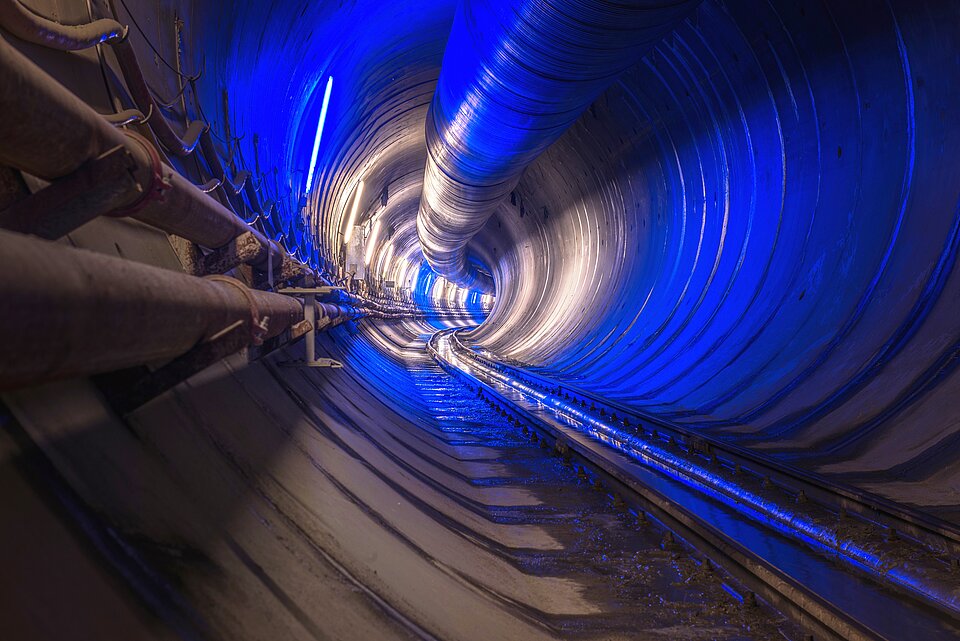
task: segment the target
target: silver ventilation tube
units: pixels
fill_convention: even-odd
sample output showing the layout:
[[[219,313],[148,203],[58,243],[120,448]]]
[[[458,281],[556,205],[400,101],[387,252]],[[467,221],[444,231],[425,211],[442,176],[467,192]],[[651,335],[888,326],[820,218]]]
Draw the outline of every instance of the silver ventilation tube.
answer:
[[[445,54],[438,84],[427,118],[426,135],[428,154],[417,225],[424,256],[434,271],[457,284],[493,293],[493,277],[478,270],[467,258],[465,246],[487,221],[504,197],[515,188],[525,167],[559,137],[621,72],[634,64],[699,4],[699,0],[652,1],[562,0],[460,0]]]

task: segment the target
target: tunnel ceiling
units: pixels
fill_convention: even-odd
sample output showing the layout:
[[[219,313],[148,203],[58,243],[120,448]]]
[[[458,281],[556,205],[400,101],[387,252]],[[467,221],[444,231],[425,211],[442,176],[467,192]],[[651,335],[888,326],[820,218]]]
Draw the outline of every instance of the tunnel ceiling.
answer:
[[[930,486],[955,503],[957,418],[960,281],[956,261],[958,238],[960,62],[953,44],[960,6],[944,2],[828,3],[706,1],[643,59],[614,81],[565,134],[533,163],[470,244],[470,252],[495,276],[497,296],[492,316],[470,336],[473,343],[675,422],[693,425],[868,484],[886,474]],[[456,7],[455,2],[361,1],[336,4],[246,2],[200,19],[192,53],[216,81],[202,83],[206,104],[221,104],[226,88],[233,128],[243,151],[289,191],[288,217],[302,253],[340,266],[342,234],[359,180],[365,182],[356,223],[364,225],[379,211],[397,256],[408,257],[421,271],[415,224],[426,160],[424,128]],[[303,193],[326,81],[334,77],[312,192]]]

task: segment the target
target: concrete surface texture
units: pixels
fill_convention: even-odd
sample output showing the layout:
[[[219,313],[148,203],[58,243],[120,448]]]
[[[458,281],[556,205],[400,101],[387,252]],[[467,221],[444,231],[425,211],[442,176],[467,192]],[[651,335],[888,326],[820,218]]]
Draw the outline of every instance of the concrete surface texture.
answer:
[[[669,34],[607,84],[564,133],[523,169],[463,248],[471,272],[491,275],[495,297],[449,286],[456,273],[433,274],[421,250],[417,224],[428,158],[428,115],[440,76],[467,62],[444,57],[458,5],[454,0],[243,1],[129,0],[118,5],[152,91],[171,106],[171,120],[205,119],[223,156],[240,159],[278,207],[265,226],[299,259],[330,271],[344,263],[344,235],[354,222],[357,248],[385,279],[411,288],[414,299],[461,297],[483,323],[463,336],[465,342],[605,398],[960,524],[960,154],[960,4],[930,0],[825,3],[704,1],[681,17]],[[2,394],[0,484],[9,518],[0,519],[0,553],[11,580],[0,580],[0,639],[122,638],[331,639],[781,638],[793,625],[774,609],[741,609],[719,580],[663,544],[662,531],[640,527],[557,458],[550,458],[438,369],[422,347],[438,323],[361,320],[322,334],[317,354],[344,362],[342,371],[288,368],[282,362],[304,357],[301,343],[251,364],[244,353],[226,358],[130,413],[116,412],[95,380],[71,379]],[[171,270],[184,270],[165,233],[129,219],[98,218],[59,242]],[[114,63],[108,48],[55,53],[10,37],[11,43],[101,113],[112,113],[127,100],[100,70]],[[108,11],[103,1],[35,0],[25,6],[71,24]],[[482,122],[467,133],[481,140],[497,131]],[[174,163],[185,175],[196,175],[199,159]],[[175,97],[195,93],[200,112]]]
[[[472,336],[474,343],[679,423],[694,426],[903,500],[944,508],[957,505],[957,363],[960,293],[956,256],[960,235],[958,132],[950,118],[960,99],[954,37],[959,9],[943,1],[819,4],[707,2],[682,21],[672,34],[612,84],[556,143],[527,168],[518,185],[468,247],[471,254],[495,276],[498,294],[491,318]],[[207,61],[218,60],[240,128],[260,134],[260,153],[293,170],[304,165],[325,77],[336,79],[317,172],[314,211],[304,230],[322,247],[336,247],[356,181],[366,184],[357,223],[377,214],[392,227],[395,254],[420,259],[414,221],[425,158],[423,127],[455,8],[451,3],[357,3],[346,11],[248,3],[236,7],[216,40],[201,38]],[[385,188],[390,197],[381,211],[379,198]]]

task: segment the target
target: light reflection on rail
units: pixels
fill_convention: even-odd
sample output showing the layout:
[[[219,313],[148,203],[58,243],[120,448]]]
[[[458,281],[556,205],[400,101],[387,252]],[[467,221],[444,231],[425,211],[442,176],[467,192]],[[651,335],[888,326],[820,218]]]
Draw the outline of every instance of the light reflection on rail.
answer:
[[[927,581],[922,563],[898,561],[872,551],[859,542],[842,534],[837,528],[821,523],[778,500],[755,493],[723,474],[698,464],[696,455],[679,456],[656,444],[653,439],[631,434],[583,410],[559,396],[528,385],[488,366],[465,349],[456,349],[454,332],[444,331],[437,334],[430,344],[435,356],[461,372],[503,393],[522,406],[531,405],[542,413],[546,411],[565,425],[604,443],[643,465],[680,482],[732,508],[741,516],[779,532],[831,558],[836,558],[857,569],[865,572],[880,583],[893,583],[908,592],[953,614],[960,614],[960,605],[957,594],[941,582]]]

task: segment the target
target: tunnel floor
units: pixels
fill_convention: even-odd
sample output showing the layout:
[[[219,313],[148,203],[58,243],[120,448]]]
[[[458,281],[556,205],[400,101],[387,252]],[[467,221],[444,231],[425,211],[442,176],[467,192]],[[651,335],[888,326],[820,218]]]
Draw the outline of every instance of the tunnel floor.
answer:
[[[550,580],[560,578],[574,585],[580,605],[571,601],[569,609],[582,608],[580,616],[563,612],[564,606],[557,603],[550,611],[537,601],[523,601],[525,595],[498,594],[505,602],[516,600],[516,606],[552,631],[566,635],[612,638],[642,638],[646,636],[670,638],[780,638],[780,629],[790,624],[773,610],[744,608],[724,587],[719,579],[676,544],[664,543],[664,531],[650,524],[638,524],[634,515],[578,473],[575,467],[539,445],[536,437],[509,423],[463,384],[445,372],[423,350],[428,333],[405,345],[406,358],[398,367],[397,376],[406,380],[394,388],[414,390],[405,414],[421,431],[410,435],[422,446],[451,453],[452,458],[433,459],[433,453],[421,449],[409,462],[441,487],[444,481],[434,472],[451,473],[494,500],[471,499],[455,487],[442,488],[450,499],[485,522],[479,529],[466,520],[438,518],[439,524],[454,530],[517,568],[524,575]],[[543,533],[542,539],[514,547],[485,532],[487,524],[538,528]],[[529,497],[525,505],[510,504],[519,489]]]
[[[158,616],[157,629],[170,627],[184,636],[257,639],[542,638],[654,639],[799,639],[794,623],[766,605],[743,606],[729,585],[652,522],[642,523],[553,453],[540,447],[432,361],[423,349],[424,337],[408,339],[395,359],[374,361],[364,352],[347,353],[342,371],[283,367],[283,362],[300,356],[293,347],[266,362],[248,364],[228,358],[121,420],[104,405],[95,402],[85,381],[55,384],[61,404],[44,403],[44,389],[20,392],[6,399],[12,413],[62,477],[69,480],[88,511],[103,521],[108,537],[121,543],[111,562],[136,580],[140,604]],[[322,339],[318,347],[330,349],[374,349],[368,342]]]
[[[412,334],[408,325],[374,322],[342,327],[318,337],[317,355],[342,361],[343,369],[293,367],[303,356],[303,344],[290,346],[256,363],[241,355],[221,361],[124,417],[117,414],[89,380],[68,381],[10,394],[4,399],[23,446],[44,462],[38,475],[52,490],[47,498],[67,523],[76,544],[34,542],[55,547],[66,556],[113,573],[113,596],[90,605],[92,623],[111,619],[94,613],[99,604],[130,598],[128,620],[145,620],[156,638],[325,639],[801,639],[807,634],[798,619],[734,579],[730,568],[703,561],[711,554],[688,546],[689,532],[674,530],[642,500],[602,479],[589,459],[571,458],[463,378],[444,371],[425,346],[432,333]],[[831,558],[815,559],[792,551],[781,562],[819,569],[812,578],[843,572],[844,580],[819,591],[842,602],[852,595],[861,613],[876,603],[898,603],[878,585],[866,591]],[[889,612],[913,612],[941,637],[953,629],[905,602]],[[745,546],[771,547],[770,539],[745,540],[739,526],[706,520]],[[53,603],[23,611],[70,614]],[[35,577],[40,583],[55,581],[58,565]],[[90,570],[89,583],[102,582],[103,570]]]

